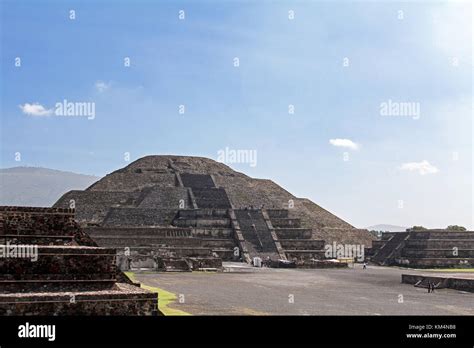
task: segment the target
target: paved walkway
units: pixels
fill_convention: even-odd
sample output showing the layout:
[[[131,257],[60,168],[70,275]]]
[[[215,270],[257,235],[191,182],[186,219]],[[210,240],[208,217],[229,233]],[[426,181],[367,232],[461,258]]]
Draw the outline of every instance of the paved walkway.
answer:
[[[182,303],[176,302],[169,306],[194,314],[203,315],[378,315],[474,315],[474,294],[448,289],[437,290],[434,294],[430,294],[424,289],[401,283],[401,273],[418,272],[394,268],[370,266],[366,271],[358,266],[353,269],[316,269],[312,270],[292,269],[254,269],[244,267],[237,272],[217,273],[194,272],[190,273],[136,273],[136,279],[144,284],[161,288],[176,294]]]

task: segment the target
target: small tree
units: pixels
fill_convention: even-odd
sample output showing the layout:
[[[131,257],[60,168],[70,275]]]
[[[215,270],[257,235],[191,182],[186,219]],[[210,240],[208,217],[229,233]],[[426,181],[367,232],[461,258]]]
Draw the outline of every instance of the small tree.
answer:
[[[445,229],[448,231],[466,231],[467,229],[465,227],[457,225],[450,225]]]
[[[405,231],[423,231],[428,229],[422,226],[414,226],[411,228],[409,228]]]

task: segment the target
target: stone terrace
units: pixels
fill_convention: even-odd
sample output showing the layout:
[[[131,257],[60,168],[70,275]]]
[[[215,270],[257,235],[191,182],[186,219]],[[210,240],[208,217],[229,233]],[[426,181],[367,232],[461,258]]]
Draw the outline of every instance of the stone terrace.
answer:
[[[372,250],[370,250],[370,258],[373,262],[384,265],[396,265],[417,268],[429,268],[440,267],[469,268],[474,266],[474,231],[463,231],[459,232],[440,230],[427,230],[425,231],[395,232],[389,233],[384,233],[381,240],[374,242]]]
[[[28,257],[0,257],[0,315],[154,315],[158,314],[157,303],[157,294],[142,289],[128,280],[116,267],[116,249],[97,247],[94,241],[85,234],[74,220],[74,210],[57,208],[11,207],[0,207],[0,235],[2,248],[21,248],[26,251],[26,246],[36,247],[37,253],[36,258]]]

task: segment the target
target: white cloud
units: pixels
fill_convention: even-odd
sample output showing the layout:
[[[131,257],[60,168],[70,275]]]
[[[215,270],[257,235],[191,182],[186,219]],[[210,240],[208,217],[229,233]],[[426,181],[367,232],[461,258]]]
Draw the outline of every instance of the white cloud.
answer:
[[[99,93],[101,93],[105,91],[110,88],[111,83],[107,83],[102,81],[98,81],[95,83],[95,87]]]
[[[20,108],[24,114],[34,116],[48,116],[52,114],[54,110],[50,109],[46,109],[45,107],[38,103],[28,104],[30,103],[26,103],[23,105],[19,105]]]
[[[426,160],[424,160],[420,162],[410,162],[402,164],[400,168],[401,170],[416,171],[421,175],[430,174],[434,174],[438,172],[439,171],[436,167],[431,164]]]
[[[330,138],[329,143],[334,146],[339,147],[349,148],[353,150],[357,150],[359,147],[360,146],[356,143],[355,143],[349,139],[341,139],[337,138],[335,139],[331,139]]]

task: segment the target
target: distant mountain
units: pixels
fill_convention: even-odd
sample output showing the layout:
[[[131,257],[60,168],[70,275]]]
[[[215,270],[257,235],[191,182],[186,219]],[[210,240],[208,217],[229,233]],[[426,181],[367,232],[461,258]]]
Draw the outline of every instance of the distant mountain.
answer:
[[[65,193],[71,190],[81,190],[86,188],[101,178],[93,176],[61,171],[38,167],[14,167],[10,168],[0,169],[0,205],[37,206],[42,206],[46,207],[51,206]]]
[[[408,227],[399,226],[387,224],[379,224],[377,225],[370,226],[365,228],[370,231],[372,230],[387,232],[405,232]]]

